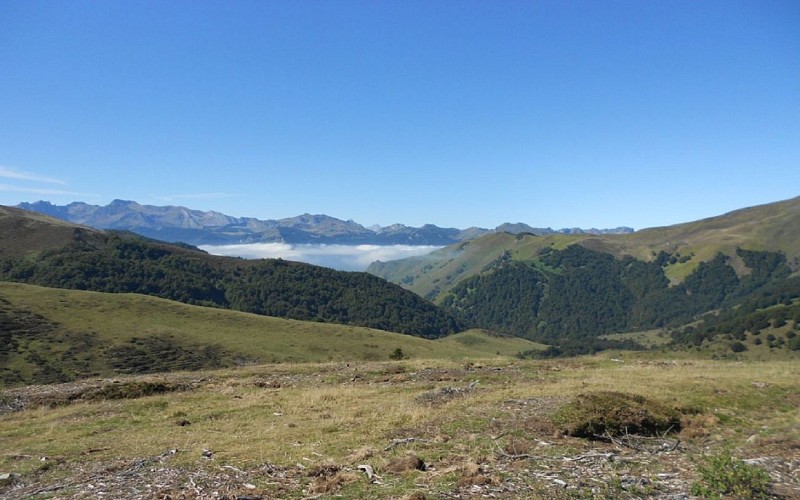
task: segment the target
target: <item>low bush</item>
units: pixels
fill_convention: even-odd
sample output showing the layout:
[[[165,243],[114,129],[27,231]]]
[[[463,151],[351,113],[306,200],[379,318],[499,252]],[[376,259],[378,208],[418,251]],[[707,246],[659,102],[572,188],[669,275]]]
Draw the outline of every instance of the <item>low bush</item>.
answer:
[[[681,425],[679,412],[660,403],[649,400],[643,396],[610,391],[599,392],[580,395],[559,410],[554,417],[554,423],[559,426],[564,434],[577,437],[593,438],[605,435],[616,436],[627,435],[657,436],[669,432],[680,432]]]
[[[769,498],[770,477],[764,470],[733,457],[729,452],[723,452],[717,455],[706,456],[698,467],[700,479],[692,485],[691,494],[706,498],[721,498],[730,496],[736,498]]]

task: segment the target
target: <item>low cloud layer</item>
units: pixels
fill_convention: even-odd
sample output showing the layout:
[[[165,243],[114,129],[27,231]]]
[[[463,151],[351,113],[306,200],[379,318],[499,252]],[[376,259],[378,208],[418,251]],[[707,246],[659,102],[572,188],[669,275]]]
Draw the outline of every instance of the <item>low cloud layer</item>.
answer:
[[[256,244],[221,245],[205,245],[200,248],[214,255],[235,256],[249,259],[266,258],[281,258],[287,260],[299,261],[346,271],[363,271],[375,260],[388,261],[427,254],[441,247],[429,246],[391,245],[387,246],[373,245],[342,245],[302,244],[294,245],[282,243],[258,243]]]

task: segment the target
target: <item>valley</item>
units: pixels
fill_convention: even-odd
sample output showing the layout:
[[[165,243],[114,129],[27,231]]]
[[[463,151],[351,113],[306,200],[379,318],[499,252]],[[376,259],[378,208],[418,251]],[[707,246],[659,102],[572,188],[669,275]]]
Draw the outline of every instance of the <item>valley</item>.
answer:
[[[796,227],[800,202],[794,199],[689,224],[618,235],[494,233],[448,246],[428,256],[372,265],[373,274],[344,272],[280,259],[252,260],[213,256],[187,244],[170,244],[123,232],[96,230],[9,207],[0,209],[0,387],[0,494],[8,498],[120,496],[126,498],[611,498],[732,496],[790,498],[800,497],[800,393],[795,382],[800,372],[800,284]]]
[[[0,374],[0,500],[764,500],[800,500],[800,47],[798,2],[353,1],[221,1],[177,2],[13,0],[0,3]]]

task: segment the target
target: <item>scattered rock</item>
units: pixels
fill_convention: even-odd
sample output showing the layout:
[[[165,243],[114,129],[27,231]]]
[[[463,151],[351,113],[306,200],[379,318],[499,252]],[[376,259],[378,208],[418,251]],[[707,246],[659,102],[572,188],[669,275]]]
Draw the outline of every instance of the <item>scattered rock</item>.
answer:
[[[362,471],[366,474],[368,479],[371,480],[375,477],[379,477],[374,473],[374,469],[369,465],[364,464],[358,466],[357,469]]]
[[[8,486],[12,485],[16,482],[19,477],[17,473],[0,473],[0,486]]]

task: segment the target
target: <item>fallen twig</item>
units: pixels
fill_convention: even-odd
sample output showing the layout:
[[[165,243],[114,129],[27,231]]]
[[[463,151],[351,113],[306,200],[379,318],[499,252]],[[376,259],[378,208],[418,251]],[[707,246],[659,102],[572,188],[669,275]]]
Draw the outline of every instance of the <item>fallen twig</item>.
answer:
[[[586,459],[596,458],[600,458],[611,459],[616,454],[612,452],[607,453],[589,453],[580,455],[576,457],[563,457],[563,461],[578,461]]]
[[[595,434],[593,438],[597,439],[607,441],[620,447],[626,447],[638,451],[653,454],[675,451],[680,445],[680,438],[671,443],[665,437],[669,430],[662,436],[644,436],[625,434],[624,436],[614,437],[607,432],[602,435]],[[659,446],[648,446],[646,443],[655,441],[658,442]]]

